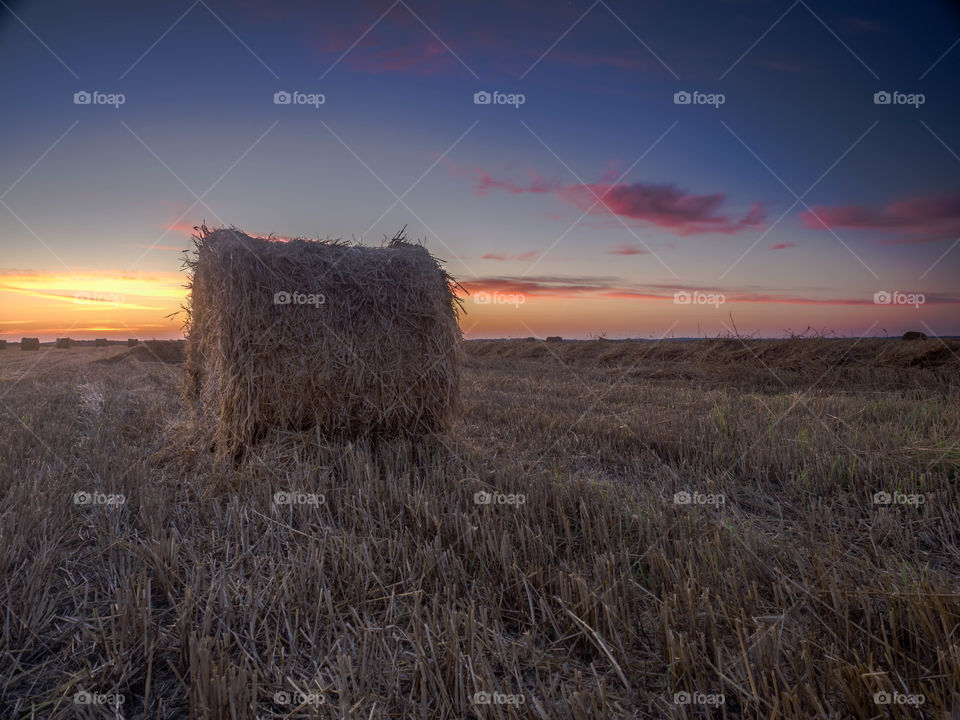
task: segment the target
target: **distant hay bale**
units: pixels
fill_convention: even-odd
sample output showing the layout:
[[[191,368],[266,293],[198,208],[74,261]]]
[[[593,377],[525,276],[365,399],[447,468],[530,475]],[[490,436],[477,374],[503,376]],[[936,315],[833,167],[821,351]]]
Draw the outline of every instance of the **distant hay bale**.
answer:
[[[909,331],[904,333],[901,339],[905,341],[926,340],[927,338],[926,334],[922,332],[918,331]]]
[[[57,338],[56,341],[55,347],[59,349],[66,349],[70,348],[72,344],[72,340],[69,338]]]
[[[144,348],[138,348],[136,355],[139,359],[150,361],[157,361],[167,363],[181,363],[185,361],[185,354],[183,344],[177,341],[167,340],[149,340],[144,343]]]
[[[218,455],[238,454],[245,446],[264,437],[271,430],[315,430],[328,439],[373,435],[416,437],[446,429],[457,406],[462,350],[462,339],[452,279],[425,248],[397,236],[383,247],[354,246],[334,241],[297,240],[278,242],[254,238],[235,230],[199,228],[195,256],[186,263],[191,272],[187,310],[186,397],[209,419]]]
[[[94,344],[95,347],[107,347],[108,345],[108,340],[105,338],[101,338],[99,339],[95,339]]]
[[[562,342],[563,338],[559,336],[549,336],[544,340],[547,342]]]
[[[129,338],[127,341],[127,346],[130,347],[134,347],[138,345],[139,341],[138,339],[134,338]]]
[[[40,343],[39,338],[29,338],[23,337],[20,342],[20,346],[22,351],[38,351],[40,348]]]
[[[7,347],[7,341],[4,339],[0,339],[0,350],[5,350]]]
[[[122,353],[111,354],[94,362],[110,365],[122,363],[129,360],[134,360],[140,362],[179,364],[185,362],[185,356],[182,345],[173,341],[163,341],[151,340],[141,344],[137,344]]]

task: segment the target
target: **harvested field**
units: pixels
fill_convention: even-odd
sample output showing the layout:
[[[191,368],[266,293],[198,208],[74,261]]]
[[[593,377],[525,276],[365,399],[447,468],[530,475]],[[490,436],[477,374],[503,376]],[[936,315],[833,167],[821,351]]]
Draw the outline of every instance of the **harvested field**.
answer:
[[[14,717],[76,718],[75,692],[120,693],[124,718],[236,717],[625,718],[891,718],[941,717],[952,710],[960,688],[960,571],[960,508],[955,486],[960,469],[960,396],[954,343],[882,341],[723,341],[617,343],[521,341],[467,343],[462,419],[431,442],[377,441],[332,444],[311,431],[291,432],[259,447],[241,465],[218,465],[207,451],[184,455],[171,450],[171,435],[180,432],[182,367],[165,363],[98,363],[93,348],[47,354],[26,374],[17,353],[0,357],[0,393],[18,422],[0,424],[1,519],[5,629],[0,639],[0,703]],[[875,693],[923,696],[922,715],[909,704],[876,705]],[[676,704],[678,693],[723,704]],[[88,717],[107,717],[105,708],[91,706]],[[77,492],[91,493],[90,502],[73,503]]]

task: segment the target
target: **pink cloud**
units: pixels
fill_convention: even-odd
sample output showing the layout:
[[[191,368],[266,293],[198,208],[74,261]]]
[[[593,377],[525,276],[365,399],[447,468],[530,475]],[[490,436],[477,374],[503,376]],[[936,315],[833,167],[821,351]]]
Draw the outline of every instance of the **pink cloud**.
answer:
[[[488,253],[481,256],[481,259],[504,261],[514,260],[525,261],[532,260],[539,255],[539,251],[531,251],[517,254],[501,253]]]
[[[652,224],[670,230],[679,235],[706,233],[734,234],[747,229],[761,227],[766,214],[760,203],[754,203],[746,215],[740,220],[735,220],[719,211],[726,198],[724,193],[701,195],[686,193],[671,185],[657,185],[641,183],[612,185],[606,182],[565,187],[559,193],[560,197],[580,210],[598,214],[606,213]]]
[[[177,224],[171,224],[164,226],[164,231],[180,233],[190,236],[196,232],[196,228],[188,224],[181,223]]]
[[[624,255],[632,255],[649,254],[649,250],[628,244],[619,244],[607,251],[607,254]]]
[[[551,180],[532,171],[527,172],[529,180],[525,183],[495,178],[481,168],[473,168],[478,177],[476,193],[481,196],[493,189],[503,190],[511,194],[551,194],[582,212],[603,216],[616,216],[661,227],[679,235],[710,233],[734,234],[745,230],[763,227],[766,214],[761,202],[754,203],[744,217],[738,220],[720,210],[726,199],[726,193],[700,195],[685,192],[670,184],[624,183],[616,184],[608,180],[603,182],[567,185]]]
[[[412,42],[405,45],[347,55],[344,61],[354,69],[370,73],[393,72],[407,72],[420,75],[436,75],[461,66],[440,42],[434,40],[429,42]]]
[[[787,242],[779,243],[770,245],[770,250],[782,250],[796,247],[795,246],[795,243],[789,241]]]
[[[153,250],[158,250],[173,251],[182,252],[186,249],[183,247],[172,246],[166,245],[154,245],[140,244],[136,246]]]
[[[599,276],[568,277],[562,276],[489,276],[460,281],[460,286],[471,294],[479,291],[512,294],[521,294],[528,297],[575,298],[589,297],[674,302],[674,293],[681,290],[723,294],[727,303],[780,304],[826,306],[854,306],[875,307],[873,295],[861,297],[811,297],[729,288],[704,287],[694,288],[658,284],[638,286],[619,278]],[[929,293],[925,297],[926,304],[960,304],[960,296]]]
[[[523,194],[527,193],[546,194],[562,190],[564,186],[554,181],[550,181],[536,173],[532,171],[527,171],[530,181],[526,185],[504,180],[494,179],[484,171],[474,167],[475,172],[479,175],[479,181],[476,187],[476,195],[484,195],[491,189],[501,189],[513,194]]]
[[[816,206],[799,214],[802,224],[812,229],[843,228],[892,232],[896,231],[912,233],[911,237],[899,238],[893,242],[921,242],[939,240],[947,236],[955,236],[960,230],[960,193],[948,193],[939,195],[910,198],[893,202],[878,208],[861,205],[835,206]]]
[[[632,57],[622,54],[612,54],[577,52],[564,52],[554,51],[546,56],[547,61],[566,63],[573,66],[586,68],[597,67],[610,67],[627,70],[643,70],[651,68],[653,64],[652,59]]]

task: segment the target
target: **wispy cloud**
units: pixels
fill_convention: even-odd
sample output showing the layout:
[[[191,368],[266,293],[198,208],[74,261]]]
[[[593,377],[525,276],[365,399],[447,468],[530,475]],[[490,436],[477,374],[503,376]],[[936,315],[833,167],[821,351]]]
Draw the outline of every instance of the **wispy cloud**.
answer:
[[[501,261],[529,261],[535,259],[541,252],[537,250],[516,254],[504,253],[487,253],[481,256],[481,259]]]
[[[607,251],[607,254],[622,255],[630,256],[631,255],[650,254],[650,251],[641,247],[629,244],[621,244],[615,246]]]
[[[926,242],[954,238],[960,234],[960,192],[914,197],[892,202],[882,207],[874,207],[863,205],[815,206],[800,214],[801,223],[812,229],[842,228],[910,234],[889,238],[885,242],[898,243]]]
[[[786,292],[781,293],[744,288],[708,286],[677,286],[666,284],[634,284],[622,278],[603,276],[489,276],[460,281],[460,285],[471,294],[478,292],[515,294],[536,298],[609,298],[666,302],[673,302],[675,293],[679,291],[712,293],[724,295],[726,303],[743,303],[833,306],[875,306],[873,293],[860,297],[842,296],[825,297],[807,296]],[[925,304],[960,304],[960,296],[941,293],[926,293]]]
[[[493,190],[501,190],[513,194],[550,194],[581,211],[600,216],[613,215],[639,223],[653,225],[677,235],[686,235],[712,233],[734,234],[747,230],[762,228],[767,217],[761,202],[755,202],[740,220],[721,210],[727,199],[726,193],[698,194],[686,192],[671,184],[601,182],[565,185],[528,170],[525,182],[496,178],[482,169],[474,168],[477,179],[475,190],[478,195],[484,195]]]

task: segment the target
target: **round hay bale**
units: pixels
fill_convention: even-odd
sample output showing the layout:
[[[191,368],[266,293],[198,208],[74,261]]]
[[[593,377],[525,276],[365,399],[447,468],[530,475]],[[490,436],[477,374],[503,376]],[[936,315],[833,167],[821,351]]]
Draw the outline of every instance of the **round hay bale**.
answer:
[[[57,338],[56,340],[55,347],[59,349],[69,349],[72,344],[72,340],[69,338]]]
[[[168,363],[181,363],[185,361],[185,354],[183,345],[177,341],[167,340],[148,340],[136,355],[136,358],[147,361],[154,361]]]
[[[446,429],[457,406],[463,340],[457,317],[460,306],[453,292],[453,280],[425,248],[397,236],[383,247],[354,246],[334,241],[297,240],[277,242],[254,238],[235,230],[202,228],[194,239],[196,253],[186,264],[191,272],[187,309],[186,373],[185,394],[209,423],[218,455],[237,454],[272,430],[314,430],[331,439],[373,434],[413,438]]]
[[[105,338],[98,338],[100,339],[95,339],[94,344],[95,347],[107,347],[108,345],[108,340]]]
[[[922,332],[918,331],[909,331],[904,333],[901,339],[905,341],[926,340],[927,338],[926,334]]]
[[[22,351],[38,351],[40,348],[40,343],[39,338],[29,338],[23,337],[20,342],[20,346]]]
[[[563,338],[559,336],[549,336],[544,340],[547,342],[563,342]]]
[[[127,346],[130,347],[134,347],[138,345],[139,341],[138,339],[134,338],[129,338],[127,341]]]

